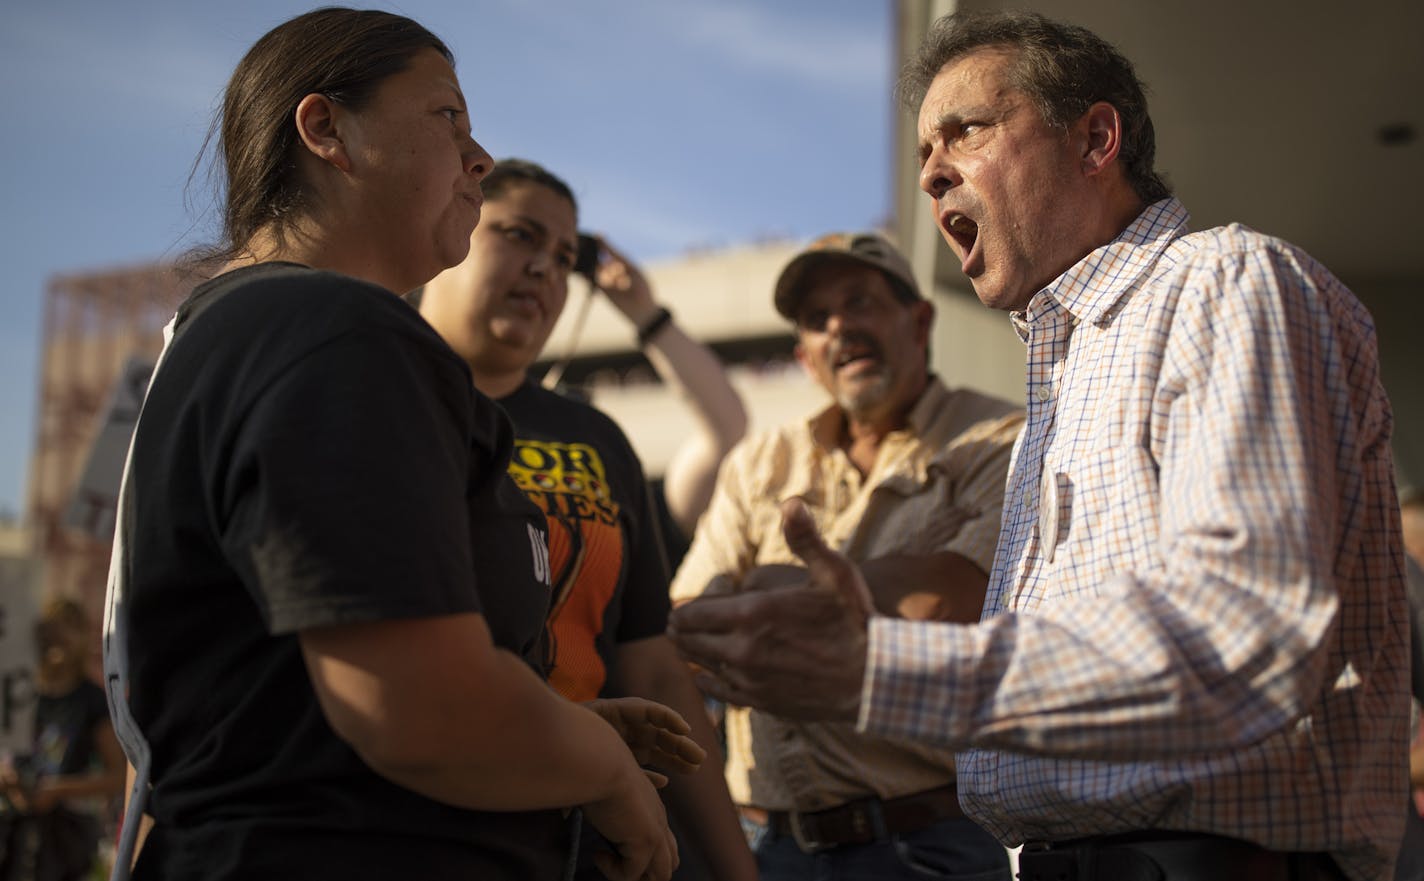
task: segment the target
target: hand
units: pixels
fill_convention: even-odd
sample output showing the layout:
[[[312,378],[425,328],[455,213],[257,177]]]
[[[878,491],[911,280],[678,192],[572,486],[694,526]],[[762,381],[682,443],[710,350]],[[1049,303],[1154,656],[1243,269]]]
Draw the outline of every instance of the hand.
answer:
[[[866,661],[868,620],[873,611],[869,591],[858,569],[845,557],[831,550],[820,536],[808,511],[798,498],[782,504],[783,531],[790,548],[806,565],[806,584],[696,599],[673,610],[668,631],[683,657],[704,669],[696,674],[697,684],[708,694],[729,703],[763,709],[785,717],[852,720],[857,717]]]
[[[604,876],[615,881],[666,881],[679,863],[676,842],[667,824],[665,809],[656,791],[647,779],[637,774],[625,774],[619,788],[609,797],[582,806],[585,819],[612,845],[613,850],[596,852],[593,858],[596,866]]]
[[[9,759],[5,759],[0,764],[0,795],[11,807],[20,812],[28,812],[30,808],[30,793],[23,785],[16,769]]]
[[[631,260],[600,236],[601,256],[594,274],[594,282],[606,295],[611,303],[636,326],[640,326],[654,315],[658,307],[646,278]]]
[[[639,764],[686,773],[696,772],[707,754],[690,736],[691,728],[681,715],[663,704],[639,698],[618,698],[588,701],[583,705],[597,714],[612,726],[628,746]],[[659,775],[653,782],[659,787],[666,783],[666,778]]]
[[[805,567],[786,564],[767,564],[753,567],[739,577],[729,572],[724,572],[712,577],[698,597],[725,596],[740,593],[767,590],[783,587],[798,586],[806,586],[808,579],[808,573]]]

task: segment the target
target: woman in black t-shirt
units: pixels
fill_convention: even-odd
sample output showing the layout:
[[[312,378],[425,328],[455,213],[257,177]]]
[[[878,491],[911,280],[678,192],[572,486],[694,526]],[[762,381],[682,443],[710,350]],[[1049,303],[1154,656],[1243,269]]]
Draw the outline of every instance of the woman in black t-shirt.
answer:
[[[224,243],[212,253],[221,268],[182,305],[137,427],[121,508],[106,668],[127,671],[110,692],[125,749],[150,776],[153,827],[133,871],[137,878],[545,878],[559,875],[569,841],[564,809],[575,805],[616,846],[602,865],[614,877],[666,878],[677,861],[657,793],[617,731],[598,716],[557,696],[541,679],[548,570],[544,520],[505,477],[512,442],[506,417],[470,384],[467,369],[399,296],[464,258],[482,203],[480,184],[492,161],[472,137],[466,107],[446,46],[417,23],[385,12],[324,8],[291,19],[259,40],[238,66],[226,90],[215,142],[225,179]],[[641,706],[619,718],[634,740],[665,735],[674,752],[683,749],[683,723],[664,708]]]

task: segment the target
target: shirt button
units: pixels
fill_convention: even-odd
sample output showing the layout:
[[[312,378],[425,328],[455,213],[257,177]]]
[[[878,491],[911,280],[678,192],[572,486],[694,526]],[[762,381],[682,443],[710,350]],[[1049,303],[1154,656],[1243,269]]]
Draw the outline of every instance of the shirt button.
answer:
[[[1048,384],[1041,384],[1035,388],[1034,395],[1037,400],[1041,402],[1045,402],[1049,400],[1052,394],[1051,390]]]

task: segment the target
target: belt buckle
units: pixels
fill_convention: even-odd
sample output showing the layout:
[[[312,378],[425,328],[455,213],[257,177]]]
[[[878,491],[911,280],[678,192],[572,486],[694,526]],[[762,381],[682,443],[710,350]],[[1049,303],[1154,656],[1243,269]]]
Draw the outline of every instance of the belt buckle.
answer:
[[[804,853],[811,854],[828,849],[833,845],[812,838],[803,825],[803,815],[800,811],[791,810],[787,815],[793,839],[800,850]]]

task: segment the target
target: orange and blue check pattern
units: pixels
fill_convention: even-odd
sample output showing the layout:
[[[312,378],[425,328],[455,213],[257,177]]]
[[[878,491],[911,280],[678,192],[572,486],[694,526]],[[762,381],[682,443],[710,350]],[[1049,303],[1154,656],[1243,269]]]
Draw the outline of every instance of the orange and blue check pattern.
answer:
[[[1407,796],[1408,660],[1403,565],[1390,449],[1391,411],[1380,381],[1372,318],[1343,284],[1299,249],[1237,225],[1189,234],[1184,206],[1169,198],[1150,206],[1114,241],[1094,251],[1036,295],[1014,322],[1028,349],[1028,419],[1010,471],[1000,539],[982,623],[959,626],[874,618],[860,727],[880,734],[937,741],[957,747],[961,799],[968,813],[1006,843],[1151,829],[1193,830],[1239,837],[1282,851],[1330,851],[1350,879],[1382,878],[1398,846]]]

